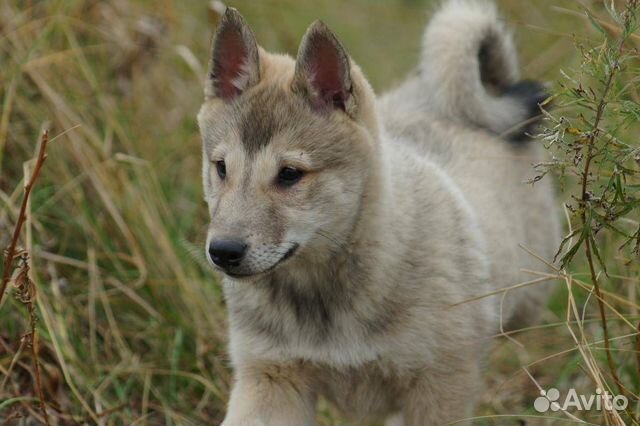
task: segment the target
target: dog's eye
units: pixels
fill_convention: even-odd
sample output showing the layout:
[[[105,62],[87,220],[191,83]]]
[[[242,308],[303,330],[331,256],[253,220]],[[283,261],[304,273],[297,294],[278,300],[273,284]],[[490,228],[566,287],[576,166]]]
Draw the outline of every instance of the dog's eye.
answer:
[[[224,161],[222,160],[220,160],[216,162],[216,166],[217,172],[220,178],[220,179],[224,180],[226,177],[226,166]]]
[[[296,184],[303,177],[304,173],[302,170],[297,169],[293,167],[285,167],[280,170],[277,178],[277,182],[279,185],[287,187]]]

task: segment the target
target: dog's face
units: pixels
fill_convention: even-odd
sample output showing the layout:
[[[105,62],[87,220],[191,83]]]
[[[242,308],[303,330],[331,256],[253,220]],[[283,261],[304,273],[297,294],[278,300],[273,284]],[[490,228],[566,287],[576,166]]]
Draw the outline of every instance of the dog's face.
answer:
[[[253,277],[273,271],[288,260],[323,257],[340,249],[348,239],[359,211],[368,175],[372,149],[371,136],[366,126],[357,120],[359,99],[354,90],[350,61],[340,44],[322,23],[312,25],[303,39],[296,62],[287,57],[271,55],[259,49],[251,31],[237,11],[228,8],[215,37],[209,77],[205,91],[207,98],[198,116],[203,143],[203,183],[211,219],[207,236],[206,255],[213,265],[233,277]]]

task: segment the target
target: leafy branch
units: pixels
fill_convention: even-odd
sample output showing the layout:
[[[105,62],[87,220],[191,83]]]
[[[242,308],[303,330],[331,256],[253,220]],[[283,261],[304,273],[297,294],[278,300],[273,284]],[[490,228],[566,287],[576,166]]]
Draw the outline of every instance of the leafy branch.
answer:
[[[611,336],[605,307],[609,305],[602,290],[603,279],[597,269],[597,265],[608,278],[607,262],[602,245],[596,238],[601,231],[608,232],[612,239],[623,239],[617,251],[632,248],[630,256],[640,258],[640,226],[635,215],[640,205],[640,148],[624,140],[635,136],[632,126],[637,126],[640,118],[640,104],[630,91],[639,81],[633,70],[627,71],[627,65],[640,59],[630,40],[637,28],[637,16],[640,0],[628,0],[622,12],[616,12],[614,2],[604,5],[616,25],[604,28],[589,10],[585,13],[596,30],[602,34],[604,42],[594,47],[578,45],[582,55],[580,74],[563,73],[565,80],[555,98],[560,100],[566,111],[575,112],[575,116],[559,115],[544,111],[550,125],[539,135],[553,155],[552,160],[535,166],[539,173],[531,182],[536,182],[552,171],[556,172],[564,182],[573,179],[577,180],[572,202],[565,204],[575,224],[572,232],[563,239],[556,255],[564,269],[575,264],[576,257],[583,248],[597,302],[602,331],[608,369],[620,395],[634,395],[624,385],[618,373],[611,345]],[[632,412],[628,409],[629,418],[637,424]],[[636,227],[630,230],[630,224]]]

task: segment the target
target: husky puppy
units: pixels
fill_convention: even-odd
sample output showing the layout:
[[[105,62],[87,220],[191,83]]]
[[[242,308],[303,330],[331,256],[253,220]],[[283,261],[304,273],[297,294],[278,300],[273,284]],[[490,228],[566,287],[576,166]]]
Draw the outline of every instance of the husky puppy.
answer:
[[[519,246],[548,260],[560,241],[552,188],[546,180],[530,187],[531,164],[544,159],[541,147],[527,141],[525,130],[539,112],[538,103],[545,97],[538,83],[520,81],[514,44],[491,3],[475,0],[455,0],[447,2],[434,16],[425,31],[420,69],[397,89],[377,99],[362,72],[324,23],[313,22],[301,41],[297,58],[269,53],[259,47],[247,23],[235,9],[227,9],[214,39],[204,102],[198,116],[203,143],[203,182],[211,219],[207,237],[207,258],[222,274],[230,322],[230,356],[236,375],[224,426],[302,426],[315,424],[314,402],[321,395],[359,424],[388,418],[389,424],[412,426],[437,425],[471,417],[481,381],[481,371],[490,340],[502,327],[514,327],[534,321],[547,293],[537,285],[506,292],[499,291],[529,279],[520,269],[540,269],[541,263]]]

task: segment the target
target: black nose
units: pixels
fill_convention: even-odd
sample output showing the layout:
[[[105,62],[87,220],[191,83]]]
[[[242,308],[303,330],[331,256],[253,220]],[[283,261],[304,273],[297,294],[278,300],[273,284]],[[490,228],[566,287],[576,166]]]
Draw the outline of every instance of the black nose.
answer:
[[[247,245],[240,241],[232,240],[213,240],[209,246],[209,254],[213,262],[217,265],[223,268],[238,266],[246,253]]]

